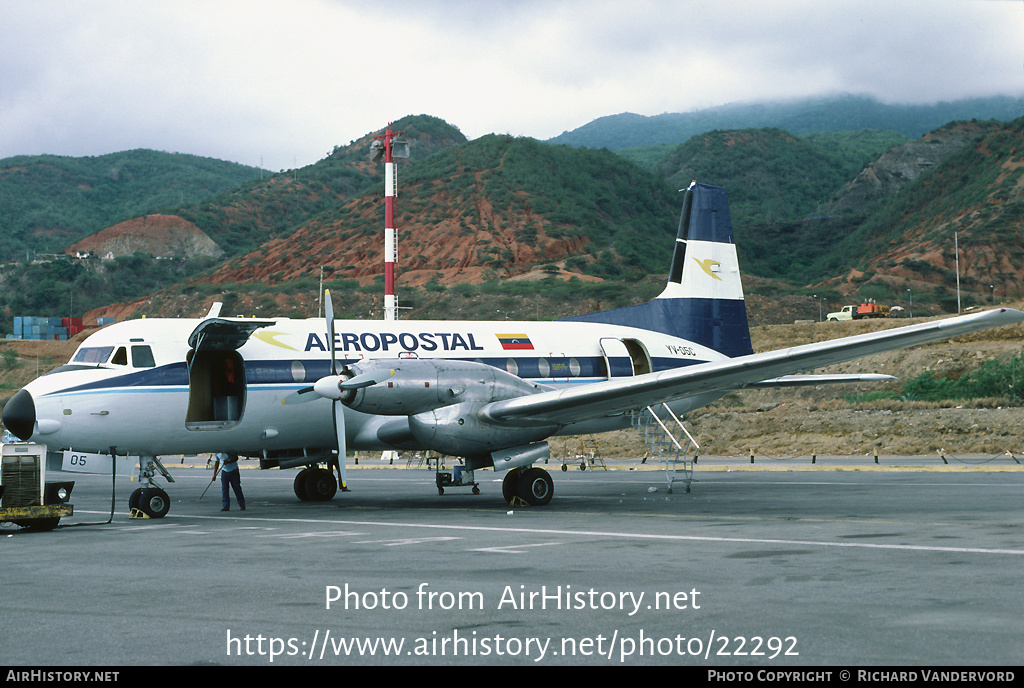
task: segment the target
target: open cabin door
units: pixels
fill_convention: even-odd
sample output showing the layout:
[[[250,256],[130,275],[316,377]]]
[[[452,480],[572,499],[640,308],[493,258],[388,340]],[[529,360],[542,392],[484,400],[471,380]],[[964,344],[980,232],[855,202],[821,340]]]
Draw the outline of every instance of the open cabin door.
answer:
[[[186,428],[190,430],[214,430],[227,429],[238,425],[244,413],[246,398],[246,376],[244,360],[237,351],[248,339],[254,330],[274,324],[270,321],[234,321],[211,318],[201,322],[189,337],[190,350],[186,356],[189,384],[189,401],[186,419]]]
[[[625,377],[649,373],[653,370],[650,356],[645,346],[637,339],[602,338],[600,342],[608,377]]]

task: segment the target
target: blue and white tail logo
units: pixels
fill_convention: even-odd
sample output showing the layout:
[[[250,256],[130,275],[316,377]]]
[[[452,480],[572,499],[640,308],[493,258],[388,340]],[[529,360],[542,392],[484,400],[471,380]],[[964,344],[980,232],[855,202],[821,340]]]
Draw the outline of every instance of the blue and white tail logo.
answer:
[[[706,346],[731,357],[752,354],[749,330],[737,255],[726,194],[724,188],[694,183],[686,191],[668,283],[662,294],[649,303],[569,318],[564,320],[594,322],[638,327],[668,334]]]

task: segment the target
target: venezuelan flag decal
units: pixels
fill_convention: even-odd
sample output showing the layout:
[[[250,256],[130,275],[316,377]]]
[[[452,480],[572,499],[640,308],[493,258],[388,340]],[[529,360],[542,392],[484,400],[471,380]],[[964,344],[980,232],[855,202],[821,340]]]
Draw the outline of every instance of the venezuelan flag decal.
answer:
[[[504,350],[533,350],[534,346],[529,338],[526,334],[496,334],[503,349]]]

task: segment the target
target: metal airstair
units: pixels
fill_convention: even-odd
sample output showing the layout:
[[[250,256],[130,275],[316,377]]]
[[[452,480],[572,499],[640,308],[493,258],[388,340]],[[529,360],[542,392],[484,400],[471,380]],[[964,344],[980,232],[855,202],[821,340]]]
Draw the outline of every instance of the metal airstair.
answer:
[[[693,470],[696,463],[699,445],[680,420],[667,405],[661,403],[659,407],[662,417],[650,406],[632,412],[633,425],[637,428],[643,440],[650,448],[649,454],[642,462],[652,457],[664,464],[668,492],[672,494],[672,487],[677,478],[677,473],[681,473],[681,479],[685,486],[685,491],[690,493],[690,485],[693,480]]]

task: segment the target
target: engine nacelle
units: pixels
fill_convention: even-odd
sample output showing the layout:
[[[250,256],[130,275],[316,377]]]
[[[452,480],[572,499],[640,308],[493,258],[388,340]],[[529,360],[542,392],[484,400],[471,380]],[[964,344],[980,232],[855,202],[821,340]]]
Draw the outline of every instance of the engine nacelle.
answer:
[[[541,387],[489,365],[468,361],[409,359],[390,359],[361,362],[348,366],[341,372],[344,379],[341,402],[357,412],[378,415],[413,416],[447,406],[469,402],[488,402],[513,398],[542,391]],[[353,389],[344,389],[348,384],[363,385]]]
[[[476,457],[485,456],[512,447],[521,447],[547,438],[558,430],[560,426],[532,424],[528,426],[514,427],[494,424],[481,417],[478,410],[488,402],[480,401],[449,405],[409,417],[409,427],[414,437],[421,445],[451,456]],[[512,462],[507,464],[505,468],[525,464]]]

